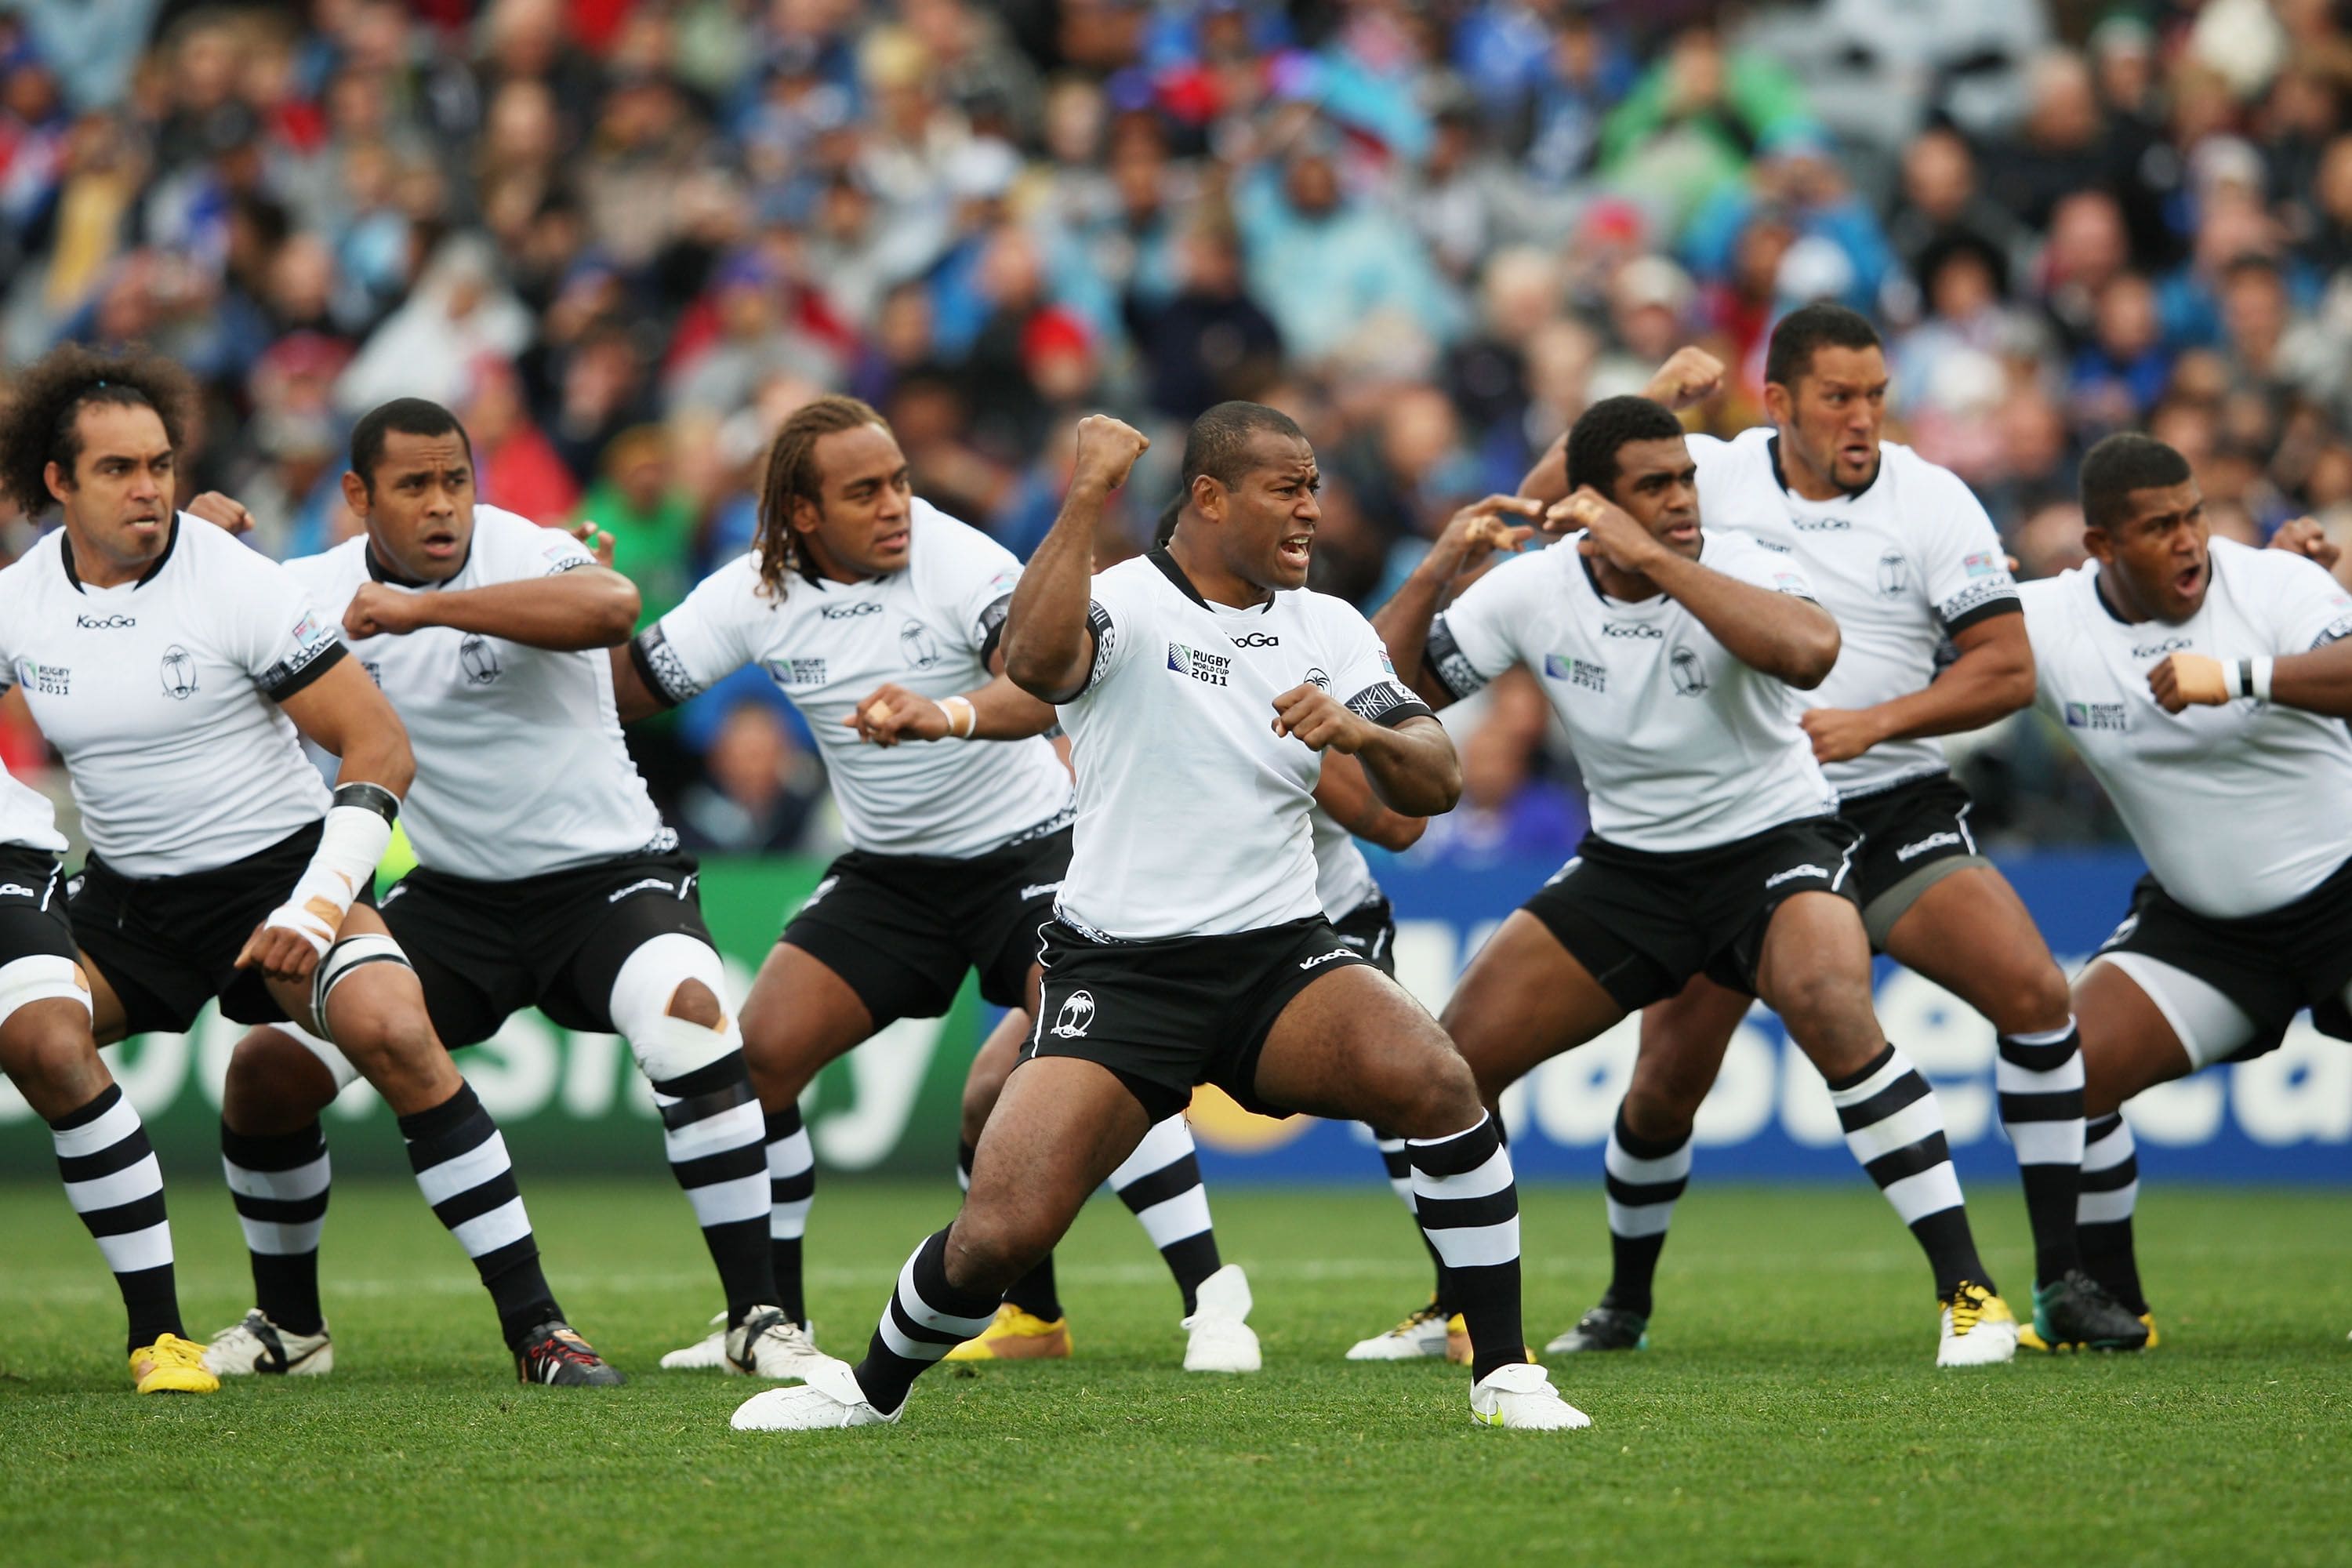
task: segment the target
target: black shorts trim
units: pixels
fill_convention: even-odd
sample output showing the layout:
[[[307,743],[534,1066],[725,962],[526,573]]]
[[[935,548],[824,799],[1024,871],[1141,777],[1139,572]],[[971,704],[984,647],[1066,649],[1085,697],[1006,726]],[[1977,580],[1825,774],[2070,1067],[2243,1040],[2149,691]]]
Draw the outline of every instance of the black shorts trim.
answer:
[[[1053,917],[1053,904],[1068,868],[1074,830],[1064,825],[971,858],[884,856],[854,849],[836,858],[779,938],[818,960],[852,987],[878,1029],[898,1018],[938,1016],[949,1011],[968,971],[978,972],[982,997],[997,1006],[1026,1007],[1029,973],[1038,962],[1039,928]]]
[[[1860,906],[1853,862],[1862,842],[1859,832],[1839,817],[1827,816],[1784,824],[1740,840],[1693,852],[1651,852],[1626,848],[1589,835],[1573,858],[1520,907],[1544,924],[1626,1012],[1675,994],[1696,973],[1752,995],[1764,933],[1780,904],[1801,892],[1831,892]]]
[[[2352,1041],[2352,1014],[2347,1011],[2343,993],[2352,979],[2352,860],[2347,860],[2305,896],[2279,909],[2236,920],[2199,915],[2168,893],[2151,873],[2136,884],[2128,915],[2097,952],[2138,953],[2193,975],[2221,992],[2252,1021],[2254,1036],[2226,1060],[2242,1061],[2276,1050],[2298,1012],[2308,1006],[2316,1028],[2334,1038]]]
[[[173,877],[138,879],[117,872],[93,852],[71,889],[69,912],[78,945],[121,1001],[128,1034],[187,1031],[207,1002],[217,998],[224,1016],[248,1025],[287,1021],[258,971],[236,969],[234,961],[257,926],[283,901],[307,868],[321,837],[322,822],[313,822],[263,849],[220,868]],[[356,903],[374,904],[373,885],[362,888]]]
[[[80,956],[68,911],[68,891],[60,859],[53,853],[20,845],[0,845],[0,965],[36,955],[60,956],[79,963]]]
[[[567,1030],[612,1033],[611,985],[629,956],[655,936],[677,932],[715,947],[698,908],[698,864],[690,853],[676,852],[623,857],[528,878],[497,881],[465,879],[419,867],[384,895],[382,915],[419,975],[435,1030],[453,1048],[489,1038],[511,1014],[534,1005]]]
[[[1255,1114],[1283,1118],[1294,1112],[1260,1099],[1255,1087],[1256,1066],[1267,1035],[1291,1000],[1328,972],[1372,963],[1320,916],[1238,933],[1104,943],[1091,941],[1057,920],[1043,931],[1044,982],[1040,1009],[1021,1057],[1060,1056],[1093,1061],[1113,1072],[1135,1095],[1154,1124],[1186,1109],[1194,1086],[1212,1083]]]

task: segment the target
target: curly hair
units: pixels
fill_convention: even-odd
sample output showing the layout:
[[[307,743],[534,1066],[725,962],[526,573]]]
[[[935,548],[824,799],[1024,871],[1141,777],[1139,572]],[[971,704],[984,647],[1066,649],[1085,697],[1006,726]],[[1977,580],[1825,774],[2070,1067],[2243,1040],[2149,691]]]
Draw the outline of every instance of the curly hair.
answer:
[[[1685,431],[1675,415],[1655,401],[1636,395],[1608,397],[1591,405],[1576,421],[1568,438],[1566,456],[1568,483],[1572,490],[1588,485],[1603,496],[1611,496],[1620,472],[1616,455],[1623,446],[1636,441],[1682,438]]]
[[[2171,446],[2135,432],[2117,432],[2102,439],[2089,450],[2081,463],[2078,479],[2080,501],[2087,527],[2111,531],[2130,518],[2130,496],[2137,490],[2168,488],[2189,481],[2194,476],[2187,458]]]
[[[46,466],[54,461],[69,477],[82,449],[77,417],[83,407],[97,405],[151,407],[162,420],[169,444],[176,451],[181,447],[198,397],[193,379],[178,363],[141,348],[109,353],[68,343],[51,351],[17,375],[0,406],[0,490],[16,501],[29,516],[39,517],[53,502],[46,480]]]
[[[821,479],[814,450],[820,437],[872,425],[888,432],[888,424],[879,412],[862,400],[838,394],[818,397],[794,411],[781,426],[771,446],[759,500],[754,542],[762,592],[781,601],[785,592],[784,572],[789,568],[814,584],[818,573],[791,521],[795,500],[821,505]]]

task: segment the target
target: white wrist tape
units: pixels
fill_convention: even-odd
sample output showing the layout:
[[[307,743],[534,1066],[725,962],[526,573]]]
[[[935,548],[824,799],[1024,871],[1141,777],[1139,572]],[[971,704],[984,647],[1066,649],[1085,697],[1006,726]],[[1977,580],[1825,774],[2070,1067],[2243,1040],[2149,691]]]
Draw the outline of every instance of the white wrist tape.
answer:
[[[2223,663],[2223,679],[2228,696],[2231,699],[2249,697],[2266,701],[2270,700],[2274,663],[2273,658],[2266,656]]]
[[[2271,700],[2274,662],[2273,657],[2264,656],[2252,659],[2249,694],[2260,700]]]
[[[965,696],[954,695],[940,700],[940,705],[947,717],[950,738],[970,739],[976,731],[977,720],[976,707]]]
[[[341,804],[347,792],[338,791],[338,802],[326,816],[318,848],[284,904],[270,913],[264,924],[298,931],[322,955],[331,945],[358,892],[370,883],[390,843],[393,822],[378,805]]]

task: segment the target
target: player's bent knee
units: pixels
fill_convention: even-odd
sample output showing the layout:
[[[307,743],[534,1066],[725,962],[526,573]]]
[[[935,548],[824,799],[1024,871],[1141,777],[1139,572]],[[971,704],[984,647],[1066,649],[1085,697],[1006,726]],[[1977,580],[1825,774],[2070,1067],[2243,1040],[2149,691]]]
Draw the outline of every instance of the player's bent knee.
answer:
[[[1630,1132],[1646,1142],[1664,1143],[1678,1142],[1690,1133],[1704,1090],[1696,1098],[1674,1091],[1683,1086],[1672,1081],[1644,1084],[1638,1079],[1628,1089],[1621,1105],[1621,1113]]]
[[[352,1005],[374,999],[373,994],[386,989],[381,983],[392,969],[405,976],[409,987],[415,986],[414,970],[396,940],[385,933],[366,932],[340,939],[328,949],[313,972],[310,994],[311,1015],[321,1035],[349,1047],[343,1032],[364,1033],[374,1024],[382,1009]],[[344,1015],[358,1015],[339,1032],[333,1016],[339,1010]],[[341,992],[346,1004],[338,1010],[334,999]],[[421,992],[416,1015],[422,1019]]]
[[[969,1204],[950,1230],[946,1263],[950,1280],[961,1289],[999,1291],[1015,1280],[1050,1250],[1057,1237],[1050,1234],[1031,1216],[1018,1216],[991,1209],[977,1209]]]
[[[19,1010],[36,1002],[63,1000],[79,1004],[82,1014],[79,1034],[87,1039],[92,1015],[91,991],[87,978],[77,961],[60,954],[28,954],[0,966],[0,1031],[6,1031]],[[50,1027],[39,1031],[45,1036],[57,1032]]]
[[[314,1047],[278,1028],[263,1028],[247,1035],[234,1047],[224,1077],[222,1106],[224,1119],[239,1132],[256,1136],[278,1135],[309,1124],[357,1073],[340,1051],[321,1041]]]
[[[669,1016],[709,1029],[718,1029],[725,1021],[724,1008],[712,990],[698,980],[689,979],[679,984],[673,992],[666,1010]]]

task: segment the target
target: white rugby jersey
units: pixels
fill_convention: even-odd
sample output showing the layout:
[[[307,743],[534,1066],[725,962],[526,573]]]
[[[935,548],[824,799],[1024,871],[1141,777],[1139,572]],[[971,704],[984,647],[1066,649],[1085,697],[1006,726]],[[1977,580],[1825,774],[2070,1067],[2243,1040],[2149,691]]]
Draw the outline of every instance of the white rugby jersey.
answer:
[[[408,730],[418,768],[401,816],[421,865],[446,874],[478,879],[520,878],[676,846],[625,747],[605,650],[552,651],[443,626],[428,626],[405,635],[363,638],[352,648],[392,702]],[[287,566],[314,602],[337,622],[362,584],[373,581],[403,592],[433,594],[540,578],[594,563],[593,554],[570,534],[494,507],[477,505],[469,555],[457,576],[441,584],[413,588],[387,578],[363,536]]]
[[[1339,921],[1381,891],[1353,835],[1318,806],[1311,813],[1312,848],[1318,873],[1317,901],[1330,920]]]
[[[56,826],[54,806],[47,797],[0,768],[0,845],[19,846],[53,854],[65,852],[68,843]]]
[[[1735,658],[1680,603],[1663,594],[1635,604],[1607,597],[1578,548],[1579,533],[1546,549],[1508,558],[1469,587],[1432,626],[1426,660],[1454,697],[1465,698],[1517,662],[1535,673],[1566,728],[1587,788],[1592,830],[1607,842],[1643,851],[1675,852],[1717,847],[1789,822],[1833,813],[1837,800],[1797,722],[1801,693]],[[1768,550],[1748,536],[1703,531],[1700,564],[1754,585],[1810,598],[1811,584],[1795,556]]]
[[[300,690],[344,656],[336,619],[321,614],[289,571],[209,523],[180,513],[165,552],[138,581],[107,589],[85,585],[75,572],[66,530],[55,529],[0,574],[0,679],[21,686],[38,726],[64,760],[92,849],[115,870],[134,879],[174,876],[220,868],[270,846],[324,816],[332,798],[277,702]]]
[[[1843,647],[1829,678],[1800,699],[1803,706],[1853,710],[1924,690],[1935,677],[1937,650],[1948,637],[1981,620],[2018,610],[2017,592],[1997,530],[1964,480],[1897,443],[1881,442],[1879,473],[1869,488],[1855,495],[1811,501],[1782,487],[1776,458],[1776,431],[1763,426],[1727,442],[1695,434],[1685,439],[1698,470],[1700,507],[1706,529],[1743,531],[1772,550],[1794,550],[1820,601],[1840,624]],[[1945,752],[1935,737],[1882,742],[1857,758],[1823,766],[1828,780],[1843,796],[1862,795],[1947,771]]]
[[[2168,892],[2190,910],[2211,918],[2234,919],[2274,910],[2307,893],[2352,856],[2352,735],[2344,721],[2251,698],[2167,714],[2147,688],[2147,672],[2171,652],[2193,652],[2224,660],[2300,654],[2352,634],[2352,601],[2326,571],[2300,556],[2214,539],[2210,544],[2211,582],[2199,612],[2183,625],[2119,620],[2098,593],[2096,563],[2021,586],[2021,595],[2038,672],[2037,705],[2060,723],[2113,801],[2148,866]]]
[[[1058,896],[1057,915],[1077,931],[1102,941],[1238,933],[1322,914],[1312,821],[1321,758],[1300,740],[1274,733],[1274,697],[1308,681],[1323,686],[1365,719],[1392,724],[1429,710],[1397,680],[1384,647],[1370,623],[1347,602],[1305,589],[1279,592],[1264,605],[1238,609],[1205,602],[1164,550],[1116,565],[1093,578],[1094,665],[1086,689],[1058,710],[1071,742],[1078,807],[1071,865]]]
[[[887,682],[935,700],[977,689],[991,679],[985,658],[1020,573],[1016,558],[989,537],[917,499],[910,513],[910,564],[897,574],[848,584],[787,574],[780,600],[761,592],[755,556],[747,554],[713,574],[631,647],[638,668],[653,689],[672,704],[685,700],[746,664],[757,661],[808,720],[825,762],[847,838],[856,848],[878,854],[970,857],[1059,825],[1070,809],[1072,784],[1050,742],[1041,736],[1018,742],[908,743],[885,748],[863,742],[846,721],[860,702]]]

